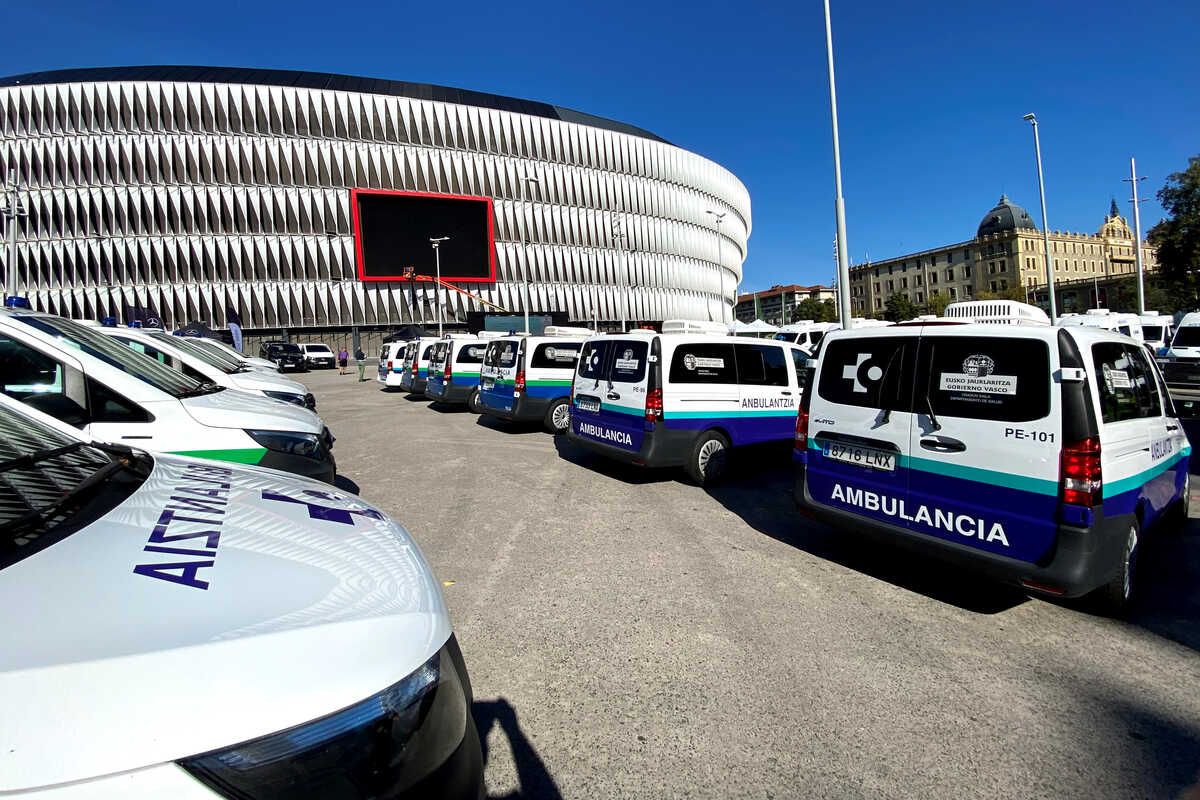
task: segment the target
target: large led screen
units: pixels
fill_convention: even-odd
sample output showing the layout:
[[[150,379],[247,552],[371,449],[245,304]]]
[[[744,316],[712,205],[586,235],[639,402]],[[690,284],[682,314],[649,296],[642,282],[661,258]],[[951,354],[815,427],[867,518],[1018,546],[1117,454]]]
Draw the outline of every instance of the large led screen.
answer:
[[[416,275],[435,275],[435,255],[430,238],[450,237],[440,244],[440,270],[442,279],[457,282],[491,282],[495,280],[492,204],[490,198],[451,195],[354,189],[351,193],[358,277],[365,281],[384,281],[404,279],[406,267],[412,267]]]

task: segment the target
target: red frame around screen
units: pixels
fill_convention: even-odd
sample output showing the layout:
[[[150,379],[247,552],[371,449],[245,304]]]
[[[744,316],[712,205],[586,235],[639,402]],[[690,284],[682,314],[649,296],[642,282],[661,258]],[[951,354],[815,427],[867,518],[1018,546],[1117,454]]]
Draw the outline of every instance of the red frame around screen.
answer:
[[[496,262],[494,228],[494,212],[492,198],[488,197],[409,191],[351,188],[350,195],[353,234],[355,243],[356,269],[358,280],[366,282],[387,282],[404,281],[403,274],[392,276],[368,276],[364,274],[364,268],[358,202],[358,195],[397,195],[480,202],[487,203],[487,225],[489,274],[485,277],[443,277],[444,281],[452,283],[494,283],[496,279]],[[427,274],[422,270],[416,270],[417,274]]]

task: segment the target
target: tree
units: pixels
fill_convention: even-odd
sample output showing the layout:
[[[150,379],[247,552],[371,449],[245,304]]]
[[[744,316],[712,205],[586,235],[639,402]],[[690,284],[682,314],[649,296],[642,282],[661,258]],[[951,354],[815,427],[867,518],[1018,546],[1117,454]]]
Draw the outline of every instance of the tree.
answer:
[[[1156,249],[1161,274],[1170,282],[1193,284],[1195,276],[1189,275],[1189,270],[1200,268],[1200,156],[1192,156],[1186,170],[1169,175],[1163,188],[1158,191],[1157,198],[1168,216],[1148,231],[1147,239]]]
[[[894,294],[885,302],[885,309],[884,318],[889,321],[894,322],[900,322],[913,319],[918,316],[919,310],[907,296],[898,294]]]
[[[1020,286],[1016,286],[994,292],[986,291],[982,291],[977,295],[976,299],[981,300],[1013,300],[1021,302],[1028,302],[1026,290]]]
[[[925,313],[938,316],[942,316],[947,305],[951,302],[947,294],[941,292],[937,292],[931,294],[925,307]]]
[[[801,320],[812,320],[816,322],[832,322],[837,320],[837,314],[835,305],[832,300],[821,301],[814,298],[806,298],[797,304],[792,310],[790,322],[797,322]]]

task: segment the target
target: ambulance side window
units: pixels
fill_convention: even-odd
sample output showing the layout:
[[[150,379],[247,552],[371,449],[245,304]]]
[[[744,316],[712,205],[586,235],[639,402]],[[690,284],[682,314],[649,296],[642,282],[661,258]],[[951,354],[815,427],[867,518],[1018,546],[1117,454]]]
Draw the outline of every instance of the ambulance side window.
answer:
[[[786,365],[786,358],[781,347],[767,345],[737,344],[735,348],[737,361],[738,382],[747,385],[788,386],[788,377]]]
[[[1138,418],[1140,414],[1139,402],[1131,374],[1132,366],[1129,357],[1130,353],[1122,344],[1115,342],[1103,342],[1092,345],[1092,353],[1103,422],[1112,423]]]
[[[142,408],[105,385],[87,378],[89,422],[129,423],[143,423],[153,421],[153,417]]]
[[[544,369],[573,369],[575,365],[581,344],[568,342],[566,343],[544,343],[537,346],[530,360],[530,367]]]
[[[421,358],[422,361],[427,361],[430,359],[435,346],[431,344],[426,347]]]
[[[610,380],[626,383],[639,383],[645,377],[648,348],[648,342],[644,340],[636,341],[627,341],[613,341],[613,354]]]
[[[858,337],[826,342],[822,356],[817,392],[822,399],[835,404],[908,412],[913,410],[912,391],[913,379],[911,362],[915,356],[916,337]]]
[[[1138,418],[1150,418],[1162,416],[1162,404],[1156,380],[1151,367],[1146,362],[1145,354],[1140,347],[1133,347],[1125,345],[1130,365],[1131,379],[1138,402]]]
[[[676,347],[672,359],[669,376],[670,382],[680,384],[736,384],[738,380],[734,345],[721,343],[686,343]]]

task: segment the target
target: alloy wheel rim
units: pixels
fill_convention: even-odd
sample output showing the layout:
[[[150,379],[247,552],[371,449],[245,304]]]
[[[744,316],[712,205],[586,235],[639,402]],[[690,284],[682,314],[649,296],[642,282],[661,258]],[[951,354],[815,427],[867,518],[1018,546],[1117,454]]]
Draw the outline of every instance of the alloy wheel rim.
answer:
[[[1133,573],[1136,563],[1137,534],[1135,529],[1131,528],[1128,535],[1125,551],[1123,578],[1123,595],[1127,600],[1131,595],[1132,589]]]
[[[716,440],[709,440],[702,445],[699,454],[698,461],[698,465],[702,474],[707,474],[709,466],[713,460],[724,448],[722,444]]]
[[[558,404],[552,413],[552,422],[555,428],[559,430],[565,430],[569,422],[569,410],[567,404]]]

